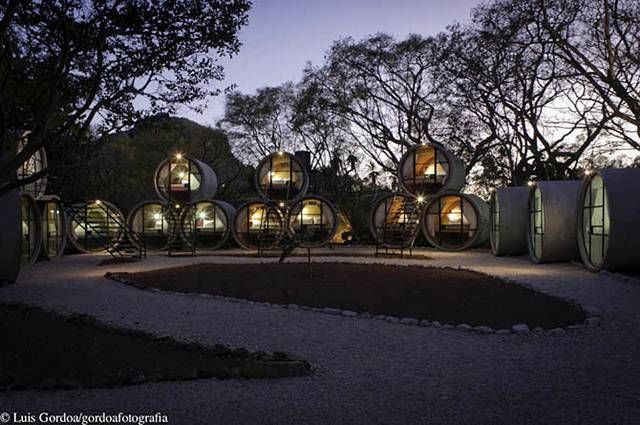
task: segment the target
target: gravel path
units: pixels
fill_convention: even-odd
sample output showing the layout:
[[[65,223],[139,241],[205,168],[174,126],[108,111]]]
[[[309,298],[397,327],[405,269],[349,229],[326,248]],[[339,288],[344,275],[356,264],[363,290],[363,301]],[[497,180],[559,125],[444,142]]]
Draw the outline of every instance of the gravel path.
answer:
[[[155,255],[142,262],[113,266],[95,267],[105,257],[94,255],[70,256],[54,262],[38,264],[25,270],[17,285],[0,288],[0,301],[20,301],[64,312],[89,313],[105,321],[184,339],[213,344],[219,342],[251,349],[287,351],[305,356],[317,369],[312,377],[271,380],[204,380],[147,384],[108,390],[60,391],[31,391],[0,393],[0,412],[121,412],[139,414],[166,413],[172,424],[308,424],[425,424],[449,423],[458,424],[631,424],[640,423],[640,285],[603,274],[592,274],[573,264],[535,266],[525,258],[495,258],[484,250],[453,254],[419,249],[432,260],[352,258],[325,258],[329,261],[371,262],[462,267],[512,279],[554,295],[575,300],[604,318],[599,326],[573,330],[557,335],[485,335],[469,332],[393,324],[375,320],[335,316],[307,311],[228,302],[199,296],[156,293],[133,288],[102,278],[106,271],[146,270],[202,262],[244,263],[262,260],[214,255],[191,258],[170,258]],[[368,249],[351,248],[345,252],[372,252]]]

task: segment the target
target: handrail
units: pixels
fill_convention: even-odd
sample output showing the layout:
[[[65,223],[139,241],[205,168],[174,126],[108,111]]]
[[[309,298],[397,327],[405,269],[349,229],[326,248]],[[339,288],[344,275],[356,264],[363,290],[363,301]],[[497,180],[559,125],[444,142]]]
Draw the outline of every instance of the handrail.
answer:
[[[133,229],[126,221],[126,219],[122,218],[115,214],[110,209],[100,202],[96,203],[107,215],[111,219],[121,228],[126,238],[138,248],[138,254],[139,258],[146,258],[147,254],[146,244],[142,235],[135,231]],[[66,176],[73,180],[74,183],[84,189],[85,193],[89,192],[87,185],[81,180],[71,173],[70,175]],[[119,241],[114,244],[110,244],[104,248],[114,257],[116,256],[110,251],[117,247]],[[72,204],[66,204],[66,208],[73,210],[76,214],[78,212],[78,208],[73,207]],[[116,249],[116,250],[121,257],[125,256],[124,254]],[[83,223],[83,228],[86,230],[85,223]],[[82,200],[83,203],[86,204],[86,200]],[[87,215],[85,210],[85,221]]]

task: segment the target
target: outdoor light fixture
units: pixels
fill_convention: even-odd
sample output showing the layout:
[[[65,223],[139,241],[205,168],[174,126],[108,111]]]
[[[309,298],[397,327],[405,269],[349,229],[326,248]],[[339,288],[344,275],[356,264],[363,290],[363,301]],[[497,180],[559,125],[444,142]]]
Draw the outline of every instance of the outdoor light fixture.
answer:
[[[527,184],[530,188],[531,187],[535,186],[536,183],[533,181],[528,181]]]
[[[594,172],[590,169],[586,169],[588,170],[585,170],[584,174],[587,176],[589,176]]]
[[[278,151],[278,155],[281,156],[285,155],[284,154],[284,152],[282,151]]]
[[[180,208],[180,204],[175,204],[175,208],[178,209]]]
[[[279,205],[281,208],[285,206],[285,203],[284,202],[280,202]]]
[[[421,195],[417,197],[417,203],[423,203],[425,200],[424,196]]]
[[[98,206],[99,204],[100,206],[101,202],[100,200],[96,200],[95,202]]]
[[[198,214],[199,218],[205,220],[207,216],[205,211],[200,211]]]
[[[181,160],[183,156],[182,153],[177,153],[176,152],[175,157],[177,160]]]
[[[161,215],[159,213],[155,213],[153,216],[154,220],[159,220],[161,219]]]

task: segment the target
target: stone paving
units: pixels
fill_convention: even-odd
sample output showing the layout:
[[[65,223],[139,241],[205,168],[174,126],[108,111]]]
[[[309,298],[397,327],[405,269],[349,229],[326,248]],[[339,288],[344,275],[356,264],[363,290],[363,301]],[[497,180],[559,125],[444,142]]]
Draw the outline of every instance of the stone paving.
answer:
[[[607,274],[593,274],[574,264],[533,265],[525,257],[496,258],[483,250],[454,253],[418,250],[432,259],[427,260],[321,257],[323,250],[316,253],[313,261],[377,262],[391,264],[412,264],[468,268],[512,280],[551,294],[576,301],[603,318],[601,324],[559,333],[489,335],[444,328],[411,326],[377,320],[324,314],[310,311],[231,302],[202,296],[144,291],[103,278],[107,271],[135,271],[206,262],[242,263],[275,260],[228,256],[233,250],[192,258],[173,258],[152,255],[143,262],[99,267],[95,265],[106,257],[99,255],[68,256],[56,261],[39,263],[24,270],[18,284],[0,288],[0,302],[18,301],[62,312],[87,313],[107,322],[208,344],[223,343],[250,349],[287,351],[305,356],[316,368],[311,377],[270,380],[203,380],[146,384],[113,389],[70,391],[24,391],[0,393],[0,412],[95,412],[149,414],[160,412],[167,414],[172,424],[331,424],[503,424],[547,424],[551,423],[610,424],[640,424],[640,284]],[[373,252],[370,248],[339,248],[350,255]]]

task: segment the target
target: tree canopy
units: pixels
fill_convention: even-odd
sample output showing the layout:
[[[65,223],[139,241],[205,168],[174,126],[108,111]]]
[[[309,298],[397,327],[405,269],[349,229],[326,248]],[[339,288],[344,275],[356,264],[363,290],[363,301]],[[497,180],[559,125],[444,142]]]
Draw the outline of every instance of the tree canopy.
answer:
[[[94,143],[117,130],[126,129],[143,117],[162,112],[173,112],[179,104],[199,109],[209,96],[219,94],[220,90],[214,83],[224,78],[223,67],[217,62],[220,57],[233,55],[239,50],[238,30],[246,23],[250,2],[246,0],[208,0],[196,2],[185,0],[150,1],[142,0],[88,1],[84,0],[44,0],[29,2],[18,0],[0,0],[0,153],[0,193],[18,185],[11,180],[15,170],[41,146],[83,140],[89,135]],[[16,155],[17,142],[24,134],[28,134],[26,146]]]

